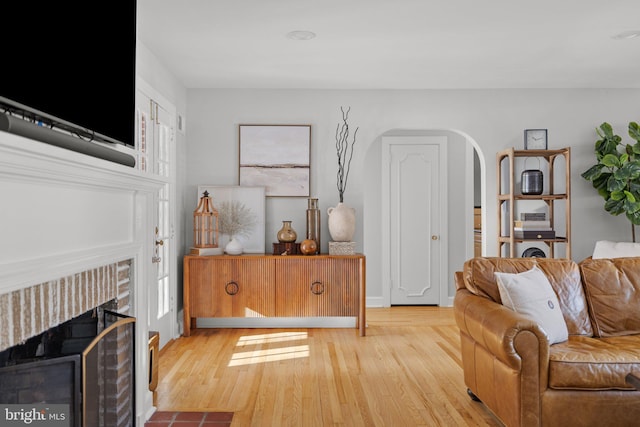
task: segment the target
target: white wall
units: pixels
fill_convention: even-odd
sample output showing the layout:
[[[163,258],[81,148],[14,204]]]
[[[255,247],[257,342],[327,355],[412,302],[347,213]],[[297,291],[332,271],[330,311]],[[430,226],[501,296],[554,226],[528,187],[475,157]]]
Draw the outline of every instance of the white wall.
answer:
[[[410,91],[242,90],[188,89],[187,94],[188,131],[185,211],[195,207],[197,184],[234,185],[238,183],[238,124],[312,124],[312,163],[311,194],[318,197],[323,217],[323,252],[329,239],[326,227],[326,209],[337,204],[338,194],[335,185],[336,161],[334,132],[341,118],[340,106],[352,106],[349,122],[352,128],[359,127],[354,160],[344,201],[357,209],[358,228],[354,239],[358,244],[357,249],[367,255],[367,283],[369,301],[382,295],[379,258],[379,202],[375,196],[379,177],[376,173],[380,136],[391,131],[454,130],[470,136],[477,144],[486,164],[486,199],[483,204],[486,209],[487,255],[496,255],[495,152],[508,147],[523,148],[523,128],[548,128],[550,148],[572,147],[572,204],[573,258],[578,261],[590,255],[597,239],[630,240],[630,227],[624,218],[612,217],[604,211],[601,199],[580,174],[594,162],[593,145],[596,139],[595,128],[604,121],[609,121],[621,135],[626,136],[627,122],[640,119],[636,116],[640,90],[432,90]],[[267,203],[267,251],[283,219],[291,219],[296,230],[304,232],[306,198],[268,198]],[[449,222],[450,277],[461,265],[467,250],[465,241],[459,237],[458,221],[452,218]],[[449,210],[455,216],[461,194],[450,190]],[[462,140],[457,132],[444,132],[452,137],[452,144],[460,144]],[[449,170],[462,172],[467,163],[462,161]],[[186,246],[191,245],[191,236],[185,235]],[[454,292],[450,280],[450,296]]]

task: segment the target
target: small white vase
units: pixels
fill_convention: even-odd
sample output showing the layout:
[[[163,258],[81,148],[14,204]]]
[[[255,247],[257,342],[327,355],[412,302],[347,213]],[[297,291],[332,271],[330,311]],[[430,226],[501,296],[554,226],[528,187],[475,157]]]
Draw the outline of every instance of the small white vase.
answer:
[[[243,248],[241,244],[236,238],[232,237],[225,247],[225,252],[230,255],[239,255],[243,253]]]
[[[340,202],[336,207],[329,207],[327,211],[328,215],[328,224],[329,232],[333,241],[338,242],[351,242],[355,232],[355,209]]]

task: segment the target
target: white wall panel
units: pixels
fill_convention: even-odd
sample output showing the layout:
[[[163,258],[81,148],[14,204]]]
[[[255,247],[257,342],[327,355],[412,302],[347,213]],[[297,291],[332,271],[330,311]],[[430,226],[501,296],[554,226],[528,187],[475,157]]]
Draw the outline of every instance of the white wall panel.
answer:
[[[50,181],[30,180],[26,182],[12,182],[0,181],[0,194],[2,194],[2,209],[0,209],[0,227],[3,231],[3,240],[12,244],[0,245],[0,258],[3,263],[22,261],[30,259],[98,248],[111,245],[133,243],[133,191],[118,192]]]

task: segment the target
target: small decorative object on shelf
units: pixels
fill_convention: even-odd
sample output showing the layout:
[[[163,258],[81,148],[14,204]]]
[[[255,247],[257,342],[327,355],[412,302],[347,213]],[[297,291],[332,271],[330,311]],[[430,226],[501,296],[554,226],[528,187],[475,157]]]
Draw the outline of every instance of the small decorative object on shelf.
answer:
[[[313,255],[317,253],[317,244],[315,240],[311,239],[306,239],[301,242],[300,247],[300,252],[305,255]]]
[[[532,240],[541,239],[555,239],[556,235],[551,225],[551,221],[547,220],[545,213],[534,212],[530,213],[525,212],[520,214],[523,219],[514,221],[513,233],[516,239]],[[527,218],[537,218],[535,219],[525,219]]]
[[[329,207],[327,211],[328,217],[328,228],[333,241],[338,242],[350,242],[355,234],[355,223],[356,219],[355,214],[355,209],[339,202],[336,207]]]
[[[522,253],[521,257],[525,258],[526,257],[541,258],[545,258],[546,256],[545,252],[542,250],[536,247],[531,247],[527,249]]]
[[[329,244],[329,255],[355,255],[355,242],[340,242],[331,241]]]
[[[205,191],[199,201],[198,205],[193,213],[193,219],[194,223],[193,227],[194,235],[193,239],[194,243],[194,247],[191,252],[197,255],[211,255],[219,253],[218,247],[219,241],[218,216],[218,212],[213,206],[213,202],[207,191]]]
[[[244,249],[241,243],[234,237],[232,237],[225,247],[225,252],[230,255],[239,255],[243,253]]]
[[[548,147],[547,129],[526,129],[524,132],[524,150],[546,150]]]
[[[320,211],[318,207],[318,198],[308,198],[308,207],[306,213],[306,217],[307,221],[306,226],[306,239],[314,240],[316,244],[316,249],[314,253],[320,253],[320,244],[321,226]]]
[[[540,158],[538,158],[538,169],[527,169],[526,163],[529,158],[525,158],[524,163],[525,170],[522,171],[521,178],[521,191],[523,195],[538,195],[542,194],[543,190],[543,174],[540,168]]]
[[[295,242],[297,238],[297,234],[295,230],[291,227],[292,221],[285,220],[281,229],[277,233],[277,238],[280,243],[291,243]]]
[[[273,243],[273,255],[298,255],[302,253],[300,248],[302,244],[298,243],[293,242],[289,243]]]
[[[219,209],[220,232],[228,235],[230,239],[225,249],[228,254],[235,255],[241,254],[244,250],[240,241],[238,241],[238,237],[250,235],[252,227],[256,222],[256,215],[242,203],[236,200],[222,202]]]

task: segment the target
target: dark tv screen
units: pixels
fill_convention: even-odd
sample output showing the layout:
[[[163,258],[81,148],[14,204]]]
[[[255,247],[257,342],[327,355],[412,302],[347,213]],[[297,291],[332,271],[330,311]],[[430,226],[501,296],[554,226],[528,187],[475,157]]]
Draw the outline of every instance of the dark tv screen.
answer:
[[[0,96],[62,121],[67,122],[103,136],[102,140],[134,146],[135,134],[135,78],[136,34],[136,0],[118,1],[78,1],[56,2],[47,1],[11,2],[3,6],[2,32],[4,37],[0,54]]]

